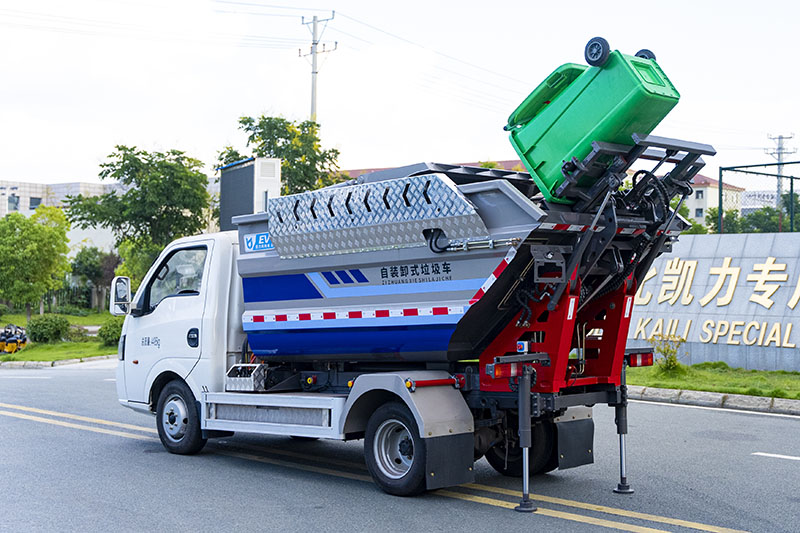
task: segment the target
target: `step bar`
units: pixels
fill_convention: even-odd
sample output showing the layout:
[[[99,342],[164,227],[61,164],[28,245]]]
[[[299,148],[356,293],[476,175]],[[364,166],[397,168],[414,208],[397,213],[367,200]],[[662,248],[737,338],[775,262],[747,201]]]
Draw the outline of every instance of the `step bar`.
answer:
[[[344,435],[339,430],[347,395],[341,394],[299,393],[249,394],[245,393],[203,392],[201,399],[201,427],[205,430],[236,431],[249,433],[323,438],[344,440]]]

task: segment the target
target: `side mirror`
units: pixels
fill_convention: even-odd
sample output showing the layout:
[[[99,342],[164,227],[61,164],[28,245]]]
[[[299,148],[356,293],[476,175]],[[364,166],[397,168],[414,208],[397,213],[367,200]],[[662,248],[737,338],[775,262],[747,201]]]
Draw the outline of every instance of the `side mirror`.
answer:
[[[112,315],[117,316],[123,316],[130,313],[131,305],[131,301],[130,278],[123,276],[118,276],[113,279],[111,287],[112,288],[110,302],[110,306],[109,310]]]

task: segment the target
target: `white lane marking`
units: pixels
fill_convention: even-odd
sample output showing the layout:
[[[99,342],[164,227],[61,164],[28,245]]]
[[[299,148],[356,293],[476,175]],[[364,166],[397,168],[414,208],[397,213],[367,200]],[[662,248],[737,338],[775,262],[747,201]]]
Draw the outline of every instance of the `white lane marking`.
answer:
[[[0,375],[0,378],[11,379],[52,379],[52,377],[46,376],[4,376]]]
[[[796,456],[783,455],[779,454],[774,454],[762,452],[755,452],[750,455],[758,456],[774,458],[785,459],[789,460],[800,461],[800,457]]]
[[[728,408],[722,408],[669,403],[665,402],[661,402],[642,400],[629,399],[629,402],[636,403],[685,408],[707,410],[750,415],[767,416],[793,419],[800,420],[800,416],[796,415],[777,413],[769,413]]]

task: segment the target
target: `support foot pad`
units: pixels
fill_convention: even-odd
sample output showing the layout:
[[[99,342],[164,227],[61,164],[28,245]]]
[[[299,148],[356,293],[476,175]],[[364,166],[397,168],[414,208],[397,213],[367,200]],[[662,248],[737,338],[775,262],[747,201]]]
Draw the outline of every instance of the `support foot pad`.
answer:
[[[529,513],[534,512],[538,509],[537,508],[530,499],[523,499],[518,506],[513,509],[518,512],[525,512]]]
[[[613,490],[614,493],[623,494],[633,494],[634,490],[631,488],[629,484],[625,483],[619,483],[617,487]]]

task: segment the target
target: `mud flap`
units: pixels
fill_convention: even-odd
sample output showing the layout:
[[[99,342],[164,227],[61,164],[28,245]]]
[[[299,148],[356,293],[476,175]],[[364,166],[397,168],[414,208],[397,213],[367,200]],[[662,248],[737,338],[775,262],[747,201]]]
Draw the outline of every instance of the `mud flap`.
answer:
[[[430,490],[467,483],[474,482],[474,438],[472,433],[464,433],[455,435],[427,438],[423,439],[426,446],[426,488]]]
[[[593,463],[593,447],[594,425],[593,420],[589,419],[575,420],[556,423],[557,435],[558,469],[566,469]]]

